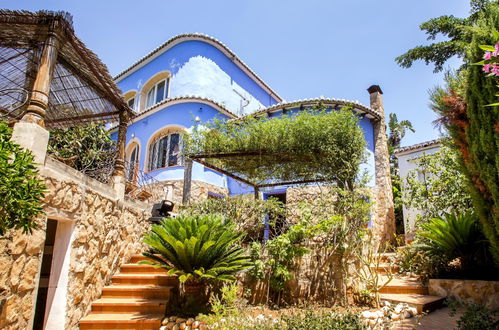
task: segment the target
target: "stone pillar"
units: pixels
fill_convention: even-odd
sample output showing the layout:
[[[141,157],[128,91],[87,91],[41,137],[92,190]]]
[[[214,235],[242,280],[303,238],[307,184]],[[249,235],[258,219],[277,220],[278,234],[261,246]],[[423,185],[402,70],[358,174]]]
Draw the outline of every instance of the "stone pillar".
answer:
[[[48,145],[49,133],[44,127],[44,121],[46,112],[48,108],[48,101],[50,90],[50,86],[57,58],[59,43],[58,37],[55,32],[51,32],[48,37],[44,45],[40,59],[39,64],[27,108],[25,113],[20,122],[14,125],[13,133],[11,139],[22,147],[29,150],[33,153],[35,162],[39,164],[43,164],[45,160]]]
[[[188,158],[187,158],[185,159],[184,160],[184,174],[183,189],[182,204],[187,205],[190,201],[191,194],[192,178],[192,169],[193,163],[192,159]]]
[[[377,85],[373,85],[367,89],[370,95],[370,107],[379,113],[381,117],[379,121],[374,122],[375,164],[376,200],[376,209],[375,216],[372,223],[372,230],[375,238],[381,243],[394,242],[395,226],[395,220],[393,196],[390,168],[388,146],[387,141],[385,116],[381,88]]]
[[[114,189],[117,193],[119,198],[124,198],[125,194],[126,177],[125,176],[125,150],[126,138],[128,119],[128,113],[126,109],[122,109],[119,114],[119,121],[117,143],[117,150],[115,163],[114,168],[112,175],[112,184]]]

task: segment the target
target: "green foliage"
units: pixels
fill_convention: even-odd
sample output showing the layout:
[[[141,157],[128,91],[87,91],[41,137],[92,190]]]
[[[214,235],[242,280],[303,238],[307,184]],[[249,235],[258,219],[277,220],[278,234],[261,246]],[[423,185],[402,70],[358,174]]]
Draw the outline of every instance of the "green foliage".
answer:
[[[286,284],[292,277],[298,259],[310,252],[311,246],[323,248],[323,253],[342,255],[345,261],[343,265],[347,267],[347,261],[356,257],[356,251],[361,250],[366,227],[369,220],[369,210],[370,203],[366,200],[366,196],[358,191],[350,191],[330,187],[328,191],[315,195],[313,201],[303,200],[298,207],[300,211],[298,222],[288,228],[288,231],[268,241],[263,245],[256,242],[251,244],[250,250],[253,266],[251,273],[255,279],[267,281],[274,296],[274,301],[279,305],[281,301],[281,295],[285,290]],[[345,274],[345,269],[337,269],[340,273]]]
[[[233,316],[237,315],[239,311],[239,305],[241,305],[240,299],[238,296],[238,288],[237,284],[233,283],[234,284],[225,284],[221,287],[219,295],[212,295],[210,299],[211,310],[214,314],[216,318],[226,317]]]
[[[10,141],[12,131],[5,122],[0,122],[0,228],[0,235],[4,235],[9,229],[21,229],[25,233],[31,233],[33,229],[37,228],[36,216],[43,214],[41,201],[44,198],[45,186],[42,180],[38,178],[38,171],[33,162],[33,155],[28,151],[23,150],[20,146]]]
[[[361,318],[357,315],[353,313],[338,313],[332,312],[314,313],[310,311],[306,311],[305,313],[297,314],[282,318],[287,325],[286,329],[306,329],[313,330],[315,329],[320,330],[324,329],[339,330],[361,330],[366,328],[363,324]]]
[[[487,248],[485,239],[476,216],[472,212],[460,213],[453,212],[446,214],[441,218],[434,218],[423,224],[421,230],[417,234],[423,244],[420,249],[428,252],[430,256],[442,257],[449,261],[457,258],[461,259],[462,268],[469,268],[470,266],[478,264],[484,261],[484,252]]]
[[[466,92],[467,114],[470,123],[465,129],[467,148],[467,153],[463,154],[463,163],[465,171],[472,185],[470,185],[474,208],[479,216],[486,236],[489,241],[496,266],[499,266],[499,172],[499,135],[497,131],[499,126],[499,106],[489,107],[485,106],[495,102],[497,90],[495,86],[499,84],[499,77],[486,77],[480,67],[471,65],[467,71],[467,77],[468,87]],[[474,34],[469,50],[466,55],[469,63],[477,62],[484,55],[478,46],[495,42],[494,30],[499,28],[499,3],[495,2],[477,21],[477,29],[483,33]]]
[[[205,129],[195,131],[187,141],[186,153],[191,155],[208,154],[245,154],[246,156],[210,158],[210,163],[233,173],[237,173],[254,182],[315,180],[320,179],[336,183],[343,187],[352,188],[359,171],[359,167],[365,158],[365,140],[361,129],[358,124],[358,117],[349,109],[330,111],[320,108],[302,110],[296,114],[270,118],[264,116],[257,118],[250,116],[238,121],[214,121]]]
[[[203,201],[195,202],[181,207],[180,213],[184,215],[203,214],[218,214],[236,225],[237,230],[246,233],[245,240],[250,241],[263,239],[264,225],[263,220],[267,215],[269,219],[276,219],[285,215],[286,210],[283,204],[276,199],[270,198],[266,200],[255,199],[243,196],[239,197],[235,197],[219,199],[207,199]]]
[[[462,330],[489,329],[499,329],[499,310],[494,310],[486,308],[484,305],[475,303],[466,303],[458,302],[454,300],[447,300],[446,302],[451,308],[451,317],[455,314],[458,306],[464,305],[465,310],[457,322],[457,329]]]
[[[412,49],[395,59],[400,66],[407,68],[411,67],[414,62],[418,60],[423,60],[427,65],[433,63],[435,67],[434,72],[438,72],[442,70],[446,61],[453,56],[464,57],[476,31],[474,27],[481,14],[487,11],[489,7],[493,5],[494,1],[478,0],[470,1],[472,9],[471,15],[466,18],[458,18],[451,15],[446,15],[431,19],[421,24],[420,29],[425,32],[428,40],[435,40],[438,35],[443,35],[449,39],[424,46],[418,46]]]
[[[215,215],[196,215],[192,216],[179,216],[173,219],[166,219],[157,225],[153,225],[151,230],[142,240],[153,249],[143,255],[153,260],[143,262],[168,270],[168,274],[177,274],[181,282],[195,282],[206,280],[231,281],[235,280],[235,274],[249,267],[249,258],[243,254],[243,250],[240,244],[243,235],[235,230],[234,225],[225,221],[222,217]]]
[[[428,279],[438,276],[442,271],[447,269],[448,260],[446,257],[438,255],[431,255],[422,249],[421,245],[417,243],[410,243],[403,248],[397,250],[396,260],[400,273],[410,272],[418,275],[419,279],[423,282],[427,282]]]
[[[111,140],[109,132],[103,125],[96,124],[92,124],[87,126],[81,126],[51,130],[50,135],[48,152],[69,165],[87,175],[106,183],[113,168],[116,151],[116,146],[115,141]]]
[[[444,144],[439,151],[433,154],[425,154],[414,161],[418,163],[418,169],[409,172],[406,181],[403,196],[404,203],[408,207],[422,210],[423,213],[420,219],[424,222],[431,218],[438,217],[447,210],[454,210],[457,212],[463,212],[469,210],[471,206],[471,198],[467,186],[467,180],[461,170],[457,152]]]

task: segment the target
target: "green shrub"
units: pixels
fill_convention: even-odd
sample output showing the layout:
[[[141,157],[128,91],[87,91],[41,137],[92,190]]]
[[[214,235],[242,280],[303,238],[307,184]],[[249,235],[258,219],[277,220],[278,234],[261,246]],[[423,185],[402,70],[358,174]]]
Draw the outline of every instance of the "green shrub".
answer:
[[[421,231],[417,233],[423,244],[421,248],[429,253],[430,256],[440,256],[445,258],[450,261],[460,257],[462,268],[467,268],[483,261],[484,254],[487,248],[486,241],[477,218],[474,213],[469,212],[458,214],[454,212],[452,213],[447,213],[441,218],[434,218],[422,225]]]
[[[286,211],[284,205],[275,198],[270,198],[267,200],[257,200],[250,198],[239,196],[220,199],[207,199],[203,201],[195,202],[188,205],[182,206],[180,213],[184,215],[203,214],[217,214],[234,223],[239,231],[246,233],[245,241],[262,240],[265,227],[263,220],[267,215],[269,219],[276,219],[285,215]]]
[[[61,161],[83,173],[102,182],[107,182],[113,169],[116,152],[116,143],[111,138],[109,131],[101,124],[91,124],[86,126],[80,126],[63,129],[55,129],[50,131],[50,135],[48,152]]]
[[[38,171],[33,162],[33,156],[30,151],[25,151],[17,144],[10,141],[12,131],[5,122],[0,122],[0,235],[4,235],[9,229],[21,229],[25,233],[31,233],[32,230],[37,228],[36,216],[43,214],[41,201],[44,197],[45,187],[43,181],[38,178]]]
[[[226,221],[222,217],[215,215],[197,215],[193,216],[179,216],[173,219],[165,219],[159,224],[153,225],[151,231],[145,235],[143,241],[153,249],[143,255],[155,261],[144,261],[167,270],[169,274],[179,275],[179,279],[182,283],[187,281],[194,282],[210,279],[224,281],[231,281],[235,280],[234,274],[249,267],[249,259],[244,253],[240,244],[243,234],[235,230],[234,225]]]
[[[453,299],[449,299],[445,302],[451,309],[450,315],[453,316],[456,312],[458,307],[464,307],[465,309],[463,313],[457,322],[457,329],[462,330],[472,330],[481,329],[485,330],[492,329],[499,329],[499,310],[494,310],[486,308],[484,305],[475,303],[459,302]]]
[[[286,328],[292,330],[296,329],[319,330],[325,329],[336,330],[361,330],[366,328],[358,315],[351,313],[337,313],[333,312],[325,313],[313,313],[308,311],[303,314],[294,315],[283,319],[287,326]]]

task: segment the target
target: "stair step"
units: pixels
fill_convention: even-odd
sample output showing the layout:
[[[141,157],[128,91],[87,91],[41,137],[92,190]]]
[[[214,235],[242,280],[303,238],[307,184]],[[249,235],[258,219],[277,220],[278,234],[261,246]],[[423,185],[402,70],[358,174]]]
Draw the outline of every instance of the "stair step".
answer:
[[[380,293],[395,294],[428,294],[428,288],[422,284],[418,279],[405,278],[401,278],[395,277],[390,280],[387,285],[386,285],[380,289]],[[385,283],[387,279],[382,276],[379,282],[381,284]]]
[[[144,260],[152,260],[140,254],[136,254],[138,255],[132,255],[131,259],[130,259],[129,263],[137,263]]]
[[[132,313],[122,314],[102,313],[100,314],[90,314],[80,320],[80,329],[159,329],[163,315],[160,313]]]
[[[394,273],[398,273],[399,267],[400,266],[393,264],[389,263],[385,262],[387,263],[381,263],[378,265],[372,265],[371,268],[381,274],[386,274],[389,272]]]
[[[153,268],[155,267],[151,265],[132,263],[128,263],[130,264],[123,264],[120,269],[120,273],[124,274],[125,273],[154,273],[165,274],[167,270],[160,268]]]
[[[409,306],[414,307],[418,310],[418,313],[426,312],[430,312],[435,310],[441,307],[445,299],[444,297],[424,295],[422,294],[388,294],[384,293],[380,295],[381,301],[388,301],[394,303],[407,303]]]
[[[167,301],[163,299],[154,299],[132,298],[102,298],[97,300],[92,303],[92,313],[114,313],[112,314],[119,313],[164,313],[167,305]]]
[[[390,260],[392,260],[396,257],[396,253],[394,252],[389,252],[385,253],[379,253],[375,256],[381,257],[381,261],[384,262],[390,262]]]
[[[152,299],[150,298],[163,299],[168,300],[171,294],[173,287],[169,286],[147,285],[111,285],[103,288],[102,294],[102,298],[115,298],[119,297],[124,298],[137,298]]]
[[[137,273],[121,273],[113,276],[112,281],[113,285],[147,285],[172,286],[178,284],[178,277],[164,274],[159,274]]]

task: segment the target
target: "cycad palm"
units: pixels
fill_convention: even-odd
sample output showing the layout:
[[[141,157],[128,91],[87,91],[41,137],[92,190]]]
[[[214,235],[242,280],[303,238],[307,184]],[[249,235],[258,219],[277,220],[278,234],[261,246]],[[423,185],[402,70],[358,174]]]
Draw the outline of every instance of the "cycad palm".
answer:
[[[167,270],[169,274],[177,274],[181,283],[188,280],[195,281],[206,279],[212,279],[226,281],[231,281],[235,279],[234,274],[245,269],[250,266],[249,259],[244,253],[240,244],[243,234],[237,232],[232,224],[226,222],[222,217],[213,215],[198,215],[194,216],[180,216],[173,219],[163,220],[160,224],[152,226],[152,230],[142,240],[151,247],[152,251],[143,254],[154,261],[144,261]]]

